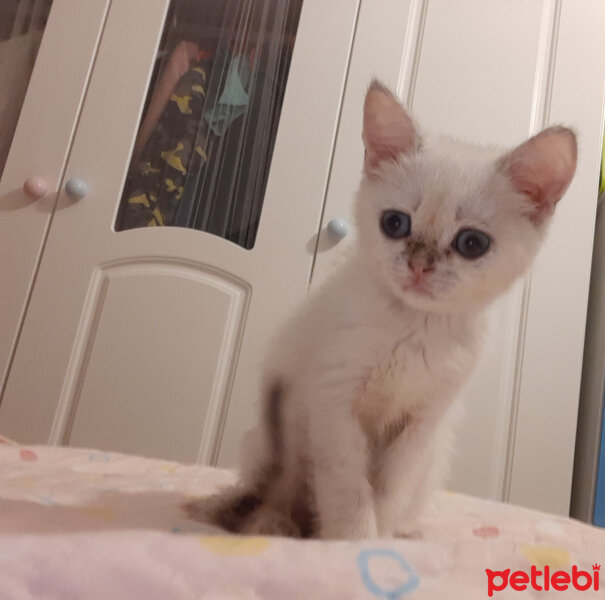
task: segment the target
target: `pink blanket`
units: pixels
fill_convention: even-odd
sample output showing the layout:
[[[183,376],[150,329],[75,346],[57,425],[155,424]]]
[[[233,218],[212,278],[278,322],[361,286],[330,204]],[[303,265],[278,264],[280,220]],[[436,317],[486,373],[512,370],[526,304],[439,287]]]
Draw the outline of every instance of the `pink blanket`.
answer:
[[[188,498],[213,491],[235,479],[231,472],[90,450],[49,447],[26,447],[0,442],[0,600],[189,599],[347,599],[451,598],[455,599],[496,598],[605,598],[596,566],[605,563],[605,531],[574,521],[511,506],[449,493],[438,494],[426,517],[424,536],[416,541],[387,539],[358,542],[301,541],[278,538],[233,536],[187,519],[178,507]]]

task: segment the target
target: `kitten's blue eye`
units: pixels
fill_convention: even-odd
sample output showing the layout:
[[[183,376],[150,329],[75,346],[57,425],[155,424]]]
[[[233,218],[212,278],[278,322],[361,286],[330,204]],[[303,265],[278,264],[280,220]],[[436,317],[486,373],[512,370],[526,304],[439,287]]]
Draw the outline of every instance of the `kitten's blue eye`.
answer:
[[[411,231],[411,220],[409,215],[400,211],[392,210],[387,210],[382,214],[381,221],[381,227],[383,232],[389,237],[396,239],[405,237],[409,235]]]
[[[465,258],[470,259],[474,259],[479,257],[485,253],[490,248],[491,240],[487,234],[478,230],[470,229],[463,229],[458,233],[453,242],[452,246],[457,251]]]

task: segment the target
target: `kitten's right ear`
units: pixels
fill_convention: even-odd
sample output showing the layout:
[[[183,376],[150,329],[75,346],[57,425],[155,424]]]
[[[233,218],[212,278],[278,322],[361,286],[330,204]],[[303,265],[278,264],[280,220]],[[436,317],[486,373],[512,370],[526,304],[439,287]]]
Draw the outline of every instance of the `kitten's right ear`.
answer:
[[[373,80],[366,95],[364,106],[363,125],[363,140],[365,148],[364,170],[368,174],[382,161],[395,159],[400,153],[410,153],[418,148],[420,141],[412,120],[395,96],[383,85],[378,80]]]

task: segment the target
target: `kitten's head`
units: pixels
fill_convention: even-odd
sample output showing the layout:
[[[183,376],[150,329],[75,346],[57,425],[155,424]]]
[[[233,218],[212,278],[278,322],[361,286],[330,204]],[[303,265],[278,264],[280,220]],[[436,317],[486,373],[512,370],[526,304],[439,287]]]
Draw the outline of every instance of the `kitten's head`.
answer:
[[[364,109],[363,139],[366,151],[363,177],[357,199],[356,215],[364,267],[376,273],[400,299],[417,309],[444,312],[457,311],[485,304],[503,291],[528,268],[536,253],[556,204],[568,187],[575,171],[577,150],[575,136],[571,130],[561,127],[548,128],[511,151],[503,152],[493,148],[472,146],[447,138],[421,137],[415,124],[394,96],[379,83],[373,82],[367,94]]]

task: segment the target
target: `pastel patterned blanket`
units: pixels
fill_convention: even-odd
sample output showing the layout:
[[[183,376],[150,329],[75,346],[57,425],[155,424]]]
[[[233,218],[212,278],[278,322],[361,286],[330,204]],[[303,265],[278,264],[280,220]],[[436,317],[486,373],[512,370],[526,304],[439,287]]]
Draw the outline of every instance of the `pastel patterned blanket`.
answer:
[[[237,600],[268,599],[439,599],[512,598],[580,598],[605,597],[600,585],[600,572],[595,566],[605,562],[605,531],[575,521],[457,494],[443,493],[437,496],[426,518],[424,535],[421,539],[344,542],[301,541],[277,538],[231,536],[210,527],[188,520],[179,508],[184,501],[196,495],[212,492],[235,479],[233,472],[97,451],[51,447],[26,447],[0,442],[0,600],[190,599]]]

